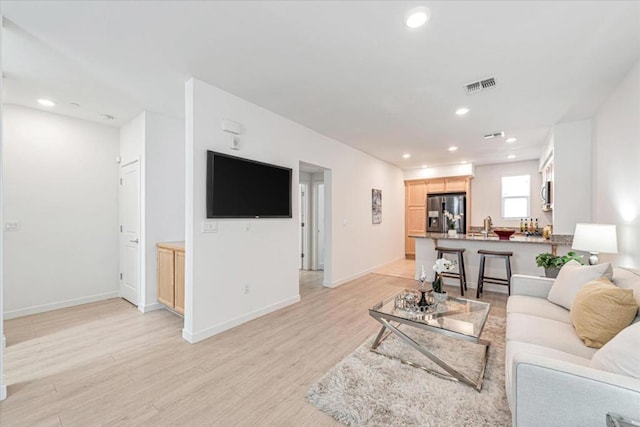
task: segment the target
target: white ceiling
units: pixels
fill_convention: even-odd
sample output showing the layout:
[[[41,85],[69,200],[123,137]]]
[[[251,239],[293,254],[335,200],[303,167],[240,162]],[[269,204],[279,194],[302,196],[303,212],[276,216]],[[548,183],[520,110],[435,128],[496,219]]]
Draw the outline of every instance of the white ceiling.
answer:
[[[27,2],[2,0],[2,14],[11,21],[4,36],[5,102],[34,106],[36,97],[49,96],[64,106],[55,111],[91,120],[101,120],[99,114],[114,114],[113,125],[121,125],[145,108],[174,116],[184,116],[184,82],[192,75],[302,124],[405,169],[461,162],[488,163],[504,162],[510,153],[518,160],[538,158],[547,133],[555,123],[591,117],[614,87],[640,58],[640,2],[591,1],[517,2],[290,1],[196,2],[149,1],[107,2]],[[402,22],[407,10],[419,5],[428,5],[432,15],[427,26],[410,31]],[[475,95],[465,95],[463,84],[494,75],[498,87]],[[498,131],[519,139],[511,145],[501,140],[484,141],[482,135]],[[466,117],[455,116],[454,111],[463,105],[472,109]],[[454,154],[446,150],[451,144],[460,147]],[[413,154],[409,160],[400,157],[405,151]],[[69,102],[81,103],[81,107],[70,107]]]

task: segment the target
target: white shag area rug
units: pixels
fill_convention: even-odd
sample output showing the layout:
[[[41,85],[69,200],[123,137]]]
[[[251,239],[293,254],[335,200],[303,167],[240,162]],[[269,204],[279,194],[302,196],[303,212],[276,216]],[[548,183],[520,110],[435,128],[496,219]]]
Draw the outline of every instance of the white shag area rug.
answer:
[[[480,393],[468,385],[441,378],[425,371],[369,351],[376,335],[368,339],[352,353],[337,364],[309,389],[306,396],[307,400],[342,423],[354,426],[511,426],[511,419],[504,388],[505,319],[490,316],[480,337],[491,342],[483,386]],[[479,345],[402,325],[401,330],[455,368],[475,380],[479,375],[484,347]],[[445,372],[424,356],[392,334],[377,348],[383,353],[393,355],[440,372]]]

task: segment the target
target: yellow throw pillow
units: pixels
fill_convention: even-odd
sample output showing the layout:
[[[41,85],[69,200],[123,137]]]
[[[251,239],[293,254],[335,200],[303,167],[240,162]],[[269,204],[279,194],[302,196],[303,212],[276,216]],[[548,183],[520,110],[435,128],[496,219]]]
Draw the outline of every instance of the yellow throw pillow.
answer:
[[[570,310],[571,321],[578,335],[588,347],[600,348],[633,321],[638,311],[638,305],[631,289],[622,289],[616,286],[608,279],[603,277],[590,282],[577,293]]]

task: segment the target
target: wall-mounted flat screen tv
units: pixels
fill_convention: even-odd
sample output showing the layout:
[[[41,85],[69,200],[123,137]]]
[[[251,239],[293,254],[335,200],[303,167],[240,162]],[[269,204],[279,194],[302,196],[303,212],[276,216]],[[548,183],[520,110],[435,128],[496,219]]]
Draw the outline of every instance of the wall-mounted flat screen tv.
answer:
[[[207,169],[206,196],[207,218],[292,218],[292,169],[274,165],[241,158],[217,152],[207,151]]]

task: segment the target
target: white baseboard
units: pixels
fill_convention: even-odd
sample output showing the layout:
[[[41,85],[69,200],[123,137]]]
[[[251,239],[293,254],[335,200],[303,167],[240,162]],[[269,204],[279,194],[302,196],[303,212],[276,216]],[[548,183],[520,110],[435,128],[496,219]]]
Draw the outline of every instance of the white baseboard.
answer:
[[[392,263],[405,258],[404,256],[403,256],[388,262],[377,265],[373,267],[351,275],[345,277],[334,281],[329,284],[323,284],[323,286],[330,288],[334,288],[356,279],[373,272],[378,269],[388,265]]]
[[[0,401],[5,400],[7,397],[7,389],[6,385],[2,384],[1,386],[0,384]]]
[[[299,295],[289,298],[271,305],[236,318],[216,325],[212,327],[193,333],[183,328],[182,334],[183,338],[190,343],[193,344],[227,330],[244,323],[285,307],[300,301],[300,297]]]
[[[162,304],[158,302],[150,304],[148,304],[144,306],[140,305],[138,306],[138,310],[143,313],[145,313],[165,308],[166,307]]]
[[[78,305],[119,297],[118,291],[71,299],[35,306],[18,309],[4,312],[4,319],[9,319],[45,312]]]

